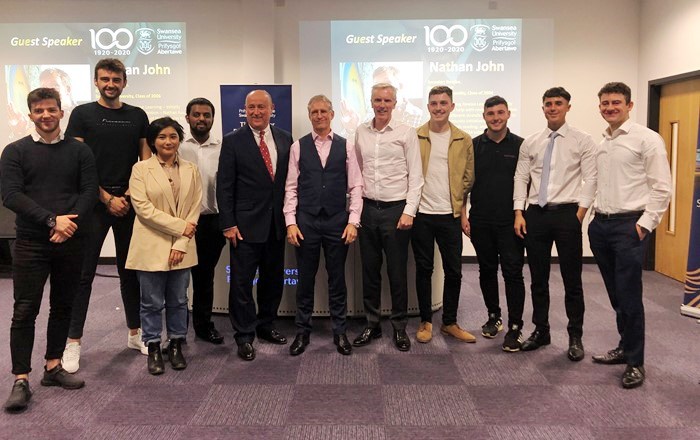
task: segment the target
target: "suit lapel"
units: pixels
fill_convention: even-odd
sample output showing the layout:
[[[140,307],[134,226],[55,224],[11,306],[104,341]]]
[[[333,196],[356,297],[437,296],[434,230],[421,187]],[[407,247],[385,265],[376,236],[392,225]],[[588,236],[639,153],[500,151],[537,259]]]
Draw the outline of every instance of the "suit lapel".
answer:
[[[176,213],[177,212],[175,200],[173,194],[171,185],[166,174],[157,157],[154,155],[149,160],[148,168],[150,173],[159,186],[160,186],[172,213]]]
[[[277,135],[279,133],[272,127],[274,126],[270,125],[270,130],[275,143],[276,152],[277,156],[276,164],[275,181],[276,181],[280,170],[283,170],[286,165],[284,162],[285,160],[288,161],[288,155],[284,154],[282,145],[284,144]]]

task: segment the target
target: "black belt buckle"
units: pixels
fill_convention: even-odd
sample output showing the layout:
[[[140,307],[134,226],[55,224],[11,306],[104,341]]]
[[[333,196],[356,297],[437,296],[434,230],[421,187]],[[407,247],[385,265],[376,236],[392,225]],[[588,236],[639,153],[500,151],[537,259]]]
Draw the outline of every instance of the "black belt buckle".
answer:
[[[116,197],[122,197],[127,192],[128,188],[128,186],[102,186],[102,190],[103,189],[108,193],[115,196]]]
[[[535,205],[531,205],[537,207],[544,211],[553,211],[578,208],[578,205],[575,203],[563,203],[559,204],[548,204],[542,207],[543,206]]]
[[[385,209],[397,206],[403,204],[405,204],[406,200],[391,201],[387,202],[376,200],[371,199],[363,197],[363,202],[368,205],[372,206],[378,209]]]
[[[609,214],[598,212],[595,213],[595,218],[598,218],[600,220],[604,220],[627,219],[639,219],[643,215],[644,211],[631,211],[629,212],[613,213]]]

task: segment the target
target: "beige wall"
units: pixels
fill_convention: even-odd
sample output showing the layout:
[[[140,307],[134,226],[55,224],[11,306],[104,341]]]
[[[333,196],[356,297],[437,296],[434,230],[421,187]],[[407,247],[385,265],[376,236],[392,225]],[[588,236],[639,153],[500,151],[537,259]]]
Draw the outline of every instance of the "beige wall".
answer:
[[[668,2],[656,0],[641,0],[641,15],[639,31],[639,79],[636,89],[636,120],[645,125],[647,121],[648,95],[648,81],[700,70],[700,0],[675,0]]]
[[[523,54],[524,72],[523,80],[521,136],[542,129],[544,121],[540,108],[543,89],[555,85],[565,86],[573,95],[569,122],[597,137],[605,125],[597,112],[597,90],[606,82],[619,79],[637,87],[637,120],[646,119],[646,92],[641,90],[649,79],[700,69],[697,25],[700,21],[700,9],[698,0],[676,0],[672,2],[628,0],[558,0],[442,0],[438,2],[355,0],[208,0],[191,1],[175,0],[121,1],[45,0],[2,0],[2,21],[10,23],[160,21],[183,21],[187,22],[188,84],[189,96],[217,97],[219,84],[276,82],[297,85],[302,75],[311,74],[299,66],[299,22],[303,20],[364,19],[433,19],[457,17],[510,18],[530,19],[528,26],[539,26],[552,19],[554,39],[545,47],[535,48]],[[294,122],[294,134],[298,137],[308,131],[308,122],[303,111],[296,111]],[[330,93],[330,90],[294,90],[295,108],[303,108],[310,93]],[[104,255],[114,255],[113,249],[105,247]],[[213,132],[220,136],[221,128],[217,122]],[[554,53],[552,58],[539,56],[548,52]],[[664,4],[672,4],[675,10],[669,10]],[[527,27],[522,38],[527,39]]]

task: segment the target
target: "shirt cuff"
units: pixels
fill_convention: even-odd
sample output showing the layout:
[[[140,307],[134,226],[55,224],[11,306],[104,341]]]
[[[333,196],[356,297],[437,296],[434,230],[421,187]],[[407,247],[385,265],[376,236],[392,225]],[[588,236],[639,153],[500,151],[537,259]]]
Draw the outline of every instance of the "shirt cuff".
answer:
[[[297,223],[296,220],[296,215],[294,214],[287,214],[289,215],[285,215],[285,222],[286,226],[289,226]]]
[[[650,215],[645,212],[640,218],[637,222],[638,225],[649,231],[653,231],[656,227],[655,221],[651,218],[651,215]]]

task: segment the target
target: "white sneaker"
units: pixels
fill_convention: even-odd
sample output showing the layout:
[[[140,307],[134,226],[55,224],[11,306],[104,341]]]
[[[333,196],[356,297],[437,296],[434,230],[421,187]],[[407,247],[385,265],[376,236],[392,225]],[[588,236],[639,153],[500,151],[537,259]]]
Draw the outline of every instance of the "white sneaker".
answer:
[[[80,343],[76,342],[69,342],[66,346],[62,357],[61,362],[63,369],[69,373],[76,373],[79,369],[79,364],[81,347]]]
[[[135,335],[128,334],[127,347],[135,350],[139,350],[143,355],[148,355],[148,350],[147,346],[143,343],[142,339],[142,333],[140,327]]]

